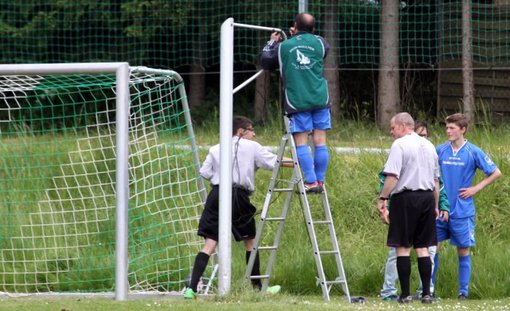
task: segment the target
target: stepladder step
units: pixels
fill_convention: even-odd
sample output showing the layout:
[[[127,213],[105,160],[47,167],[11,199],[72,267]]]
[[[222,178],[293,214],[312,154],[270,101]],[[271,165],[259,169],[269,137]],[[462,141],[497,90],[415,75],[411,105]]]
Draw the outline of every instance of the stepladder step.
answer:
[[[270,277],[270,275],[252,275],[251,274],[250,279],[255,280],[269,279]]]
[[[325,283],[329,285],[339,284],[343,284],[346,283],[346,280],[335,279],[337,280],[326,281]]]
[[[292,188],[276,188],[271,191],[276,192],[280,192],[284,193],[291,192],[295,189]]]
[[[258,249],[259,251],[270,250],[277,250],[278,248],[278,246],[276,245],[272,245],[274,246],[259,246]]]
[[[268,217],[263,220],[271,222],[272,220],[273,222],[278,221],[283,221],[286,219],[283,217]]]
[[[318,225],[323,225],[323,224],[327,225],[332,224],[332,221],[326,220],[323,220],[319,221],[314,221],[313,224]]]
[[[338,254],[338,251],[334,250],[326,250],[322,251],[320,251],[318,252],[323,255],[332,254],[336,254],[334,255]]]

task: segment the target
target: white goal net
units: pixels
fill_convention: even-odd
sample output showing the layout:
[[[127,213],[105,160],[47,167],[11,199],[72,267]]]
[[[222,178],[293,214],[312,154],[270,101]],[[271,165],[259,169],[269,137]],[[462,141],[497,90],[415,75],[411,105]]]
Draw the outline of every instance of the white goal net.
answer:
[[[117,160],[116,137],[116,100],[117,94],[115,74],[86,74],[80,73],[24,75],[0,74],[0,291],[10,294],[60,292],[111,292],[115,291],[116,169]],[[188,277],[195,256],[202,241],[195,232],[205,192],[204,184],[197,174],[198,155],[182,80],[176,72],[132,68],[129,76],[128,147],[128,272],[127,276],[130,291],[179,291]]]

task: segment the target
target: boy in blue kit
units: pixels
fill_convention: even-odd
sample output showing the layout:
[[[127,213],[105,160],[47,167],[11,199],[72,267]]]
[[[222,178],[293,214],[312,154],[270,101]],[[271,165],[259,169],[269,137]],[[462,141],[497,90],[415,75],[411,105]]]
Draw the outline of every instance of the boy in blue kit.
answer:
[[[475,246],[474,229],[475,208],[473,196],[501,176],[501,172],[484,151],[475,145],[467,141],[464,137],[468,127],[468,121],[465,115],[460,112],[446,117],[446,131],[448,142],[440,145],[436,149],[447,195],[450,206],[449,222],[437,222],[437,236],[438,242],[450,239],[450,244],[456,246],[459,258],[458,274],[459,286],[459,300],[467,300],[468,292],[471,270],[471,264],[470,247]],[[477,169],[481,170],[486,176],[482,181],[473,186],[472,182]],[[438,266],[438,253],[436,253],[435,263],[435,270]]]

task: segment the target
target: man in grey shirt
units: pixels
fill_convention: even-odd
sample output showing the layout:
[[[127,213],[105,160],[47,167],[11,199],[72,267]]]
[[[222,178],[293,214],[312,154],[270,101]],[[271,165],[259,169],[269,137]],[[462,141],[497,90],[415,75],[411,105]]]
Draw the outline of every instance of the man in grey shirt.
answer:
[[[383,222],[389,223],[387,245],[396,248],[397,258],[397,267],[401,288],[400,303],[407,303],[412,301],[409,289],[409,284],[411,268],[410,259],[410,248],[414,246],[418,259],[418,269],[423,286],[422,303],[431,303],[430,289],[431,267],[431,262],[428,251],[429,247],[437,244],[435,225],[435,220],[439,213],[438,208],[439,171],[438,158],[433,144],[426,139],[417,135],[414,131],[414,119],[407,113],[403,112],[396,115],[390,121],[391,134],[395,140],[392,145],[383,173],[386,177],[377,206]],[[387,200],[391,194],[391,213],[386,207]]]
[[[246,249],[246,260],[247,262],[254,246],[256,232],[255,217],[256,208],[252,204],[249,197],[255,189],[255,172],[260,168],[272,171],[277,162],[277,156],[252,139],[255,135],[253,123],[250,119],[237,115],[233,120],[232,152],[233,156],[232,177],[232,232],[236,241],[243,241]],[[218,243],[219,209],[220,157],[220,145],[211,147],[207,156],[200,169],[200,175],[210,181],[212,188],[207,197],[204,209],[199,222],[198,235],[204,237],[205,241],[203,248],[196,256],[189,286],[184,293],[184,299],[196,299],[200,279],[207,266],[210,256],[215,250]],[[260,275],[259,258],[257,254],[251,275]],[[268,293],[276,293],[281,288],[277,285],[267,288]],[[261,281],[256,279],[251,281],[256,289],[261,289]],[[288,162],[288,158],[284,158],[284,162]],[[284,163],[283,166],[291,166]]]

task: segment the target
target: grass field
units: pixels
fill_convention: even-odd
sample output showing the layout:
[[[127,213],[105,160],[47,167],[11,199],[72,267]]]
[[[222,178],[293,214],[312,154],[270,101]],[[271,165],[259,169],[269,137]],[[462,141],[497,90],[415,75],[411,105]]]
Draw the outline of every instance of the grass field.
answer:
[[[181,299],[153,298],[116,302],[110,298],[58,296],[54,298],[5,298],[0,301],[0,310],[157,310],[161,309],[192,310],[203,308],[210,310],[323,310],[392,309],[402,307],[394,303],[382,303],[377,296],[382,285],[384,265],[388,251],[385,242],[387,227],[381,224],[375,210],[375,201],[378,196],[378,173],[387,157],[385,151],[338,154],[332,151],[327,177],[327,189],[351,296],[368,296],[368,303],[363,305],[348,304],[342,301],[339,293],[332,294],[332,302],[324,304],[321,292],[315,281],[315,264],[301,210],[298,202],[293,202],[270,283],[283,285],[282,294],[270,298],[240,291],[220,300],[200,299],[196,301],[185,301]],[[444,299],[436,304],[432,308],[448,310],[468,309],[485,310],[509,310],[510,280],[508,276],[510,252],[508,245],[510,241],[510,208],[508,169],[510,146],[510,128],[503,126],[498,128],[482,125],[469,130],[468,139],[488,152],[504,174],[503,178],[476,195],[477,213],[477,246],[472,250],[473,260],[473,270],[469,302],[457,305],[457,256],[454,248],[445,244],[442,250],[440,267],[436,294]],[[329,147],[389,148],[392,141],[387,132],[367,123],[346,121],[337,124],[328,135]],[[256,128],[257,140],[268,146],[279,145],[282,131],[278,121]],[[243,247],[233,243],[233,265],[232,269],[233,289],[238,288],[245,268]],[[218,140],[218,124],[209,124],[196,129],[198,143],[203,146],[215,144]],[[271,172],[260,171],[257,178],[256,191],[252,198],[255,205],[261,210]],[[104,280],[106,287],[99,281],[91,281],[85,284],[92,292],[111,287],[112,277],[97,269],[97,280]],[[433,144],[439,144],[445,140],[442,126],[436,125],[431,128]],[[413,258],[411,290],[417,285],[417,267]],[[81,274],[69,276],[69,281],[79,284],[87,281]],[[13,149],[6,146],[1,152],[8,154],[13,153]],[[422,308],[421,303],[414,303],[410,308]],[[10,229],[8,219],[4,219],[4,228]],[[200,158],[205,159],[206,150],[201,150]],[[331,265],[325,265],[325,271],[334,270]],[[267,259],[261,257],[261,264],[264,268]],[[25,170],[25,174],[34,174],[35,170]],[[76,289],[63,287],[64,291],[72,291]],[[105,262],[101,261],[98,266],[104,266]],[[281,199],[272,204],[281,204]],[[476,180],[483,178],[479,173]]]
[[[327,177],[328,195],[334,218],[351,295],[374,296],[378,294],[382,283],[384,264],[387,254],[385,243],[387,228],[380,223],[375,212],[375,202],[378,192],[378,183],[377,174],[382,167],[387,155],[383,153],[363,152],[356,154],[338,154],[331,152]],[[510,199],[507,192],[509,186],[508,171],[510,144],[510,130],[507,126],[493,127],[489,123],[471,127],[466,137],[472,142],[483,148],[503,172],[503,177],[476,195],[475,200],[477,208],[476,247],[472,248],[473,268],[470,292],[470,297],[478,299],[510,297],[510,278],[507,277],[510,266],[507,259],[510,255],[507,245],[510,240],[510,231],[507,225],[510,221]],[[307,234],[297,205],[286,228],[282,249],[274,275],[274,282],[283,285],[293,294],[321,294],[314,285],[313,258],[308,252]],[[361,122],[345,121],[336,124],[328,134],[328,147],[379,148],[388,149],[392,142],[388,129],[381,130],[371,124]],[[455,248],[444,243],[441,252],[441,262],[438,276],[437,295],[453,299],[457,297],[457,256]],[[276,135],[279,124],[276,122],[263,127],[256,127],[256,139],[265,145],[277,146],[281,135]],[[257,191],[254,196],[254,201],[261,207],[270,174],[260,170],[257,182]],[[430,129],[432,142],[436,145],[446,141],[444,127],[440,124],[432,124]],[[210,130],[216,126],[208,126],[198,129],[200,143],[213,144],[217,134]],[[413,277],[411,287],[417,284],[417,268],[413,259]],[[475,178],[476,183],[484,177],[479,171]],[[241,254],[234,249],[235,259],[240,260]],[[236,264],[238,274],[242,273],[242,264]],[[298,278],[295,271],[300,271]]]
[[[284,294],[273,297],[233,297],[222,299],[198,299],[191,302],[176,298],[138,299],[119,302],[106,298],[93,298],[89,297],[73,298],[16,298],[0,299],[0,310],[77,311],[116,310],[136,311],[149,310],[166,310],[193,311],[197,310],[220,311],[257,311],[261,310],[282,311],[292,311],[333,310],[337,311],[348,310],[399,310],[403,309],[414,310],[510,310],[510,299],[492,300],[472,300],[459,303],[455,300],[445,299],[431,305],[424,305],[417,301],[407,305],[400,305],[395,302],[383,302],[376,298],[368,297],[366,304],[349,304],[338,298],[332,299],[330,303],[325,303],[320,296],[294,296]]]

